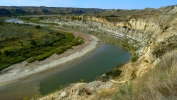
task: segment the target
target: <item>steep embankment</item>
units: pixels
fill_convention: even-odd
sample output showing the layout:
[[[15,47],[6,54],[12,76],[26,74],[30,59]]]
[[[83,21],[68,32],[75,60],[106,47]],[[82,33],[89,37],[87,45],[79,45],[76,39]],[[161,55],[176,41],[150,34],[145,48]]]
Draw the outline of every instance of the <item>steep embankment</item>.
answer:
[[[87,100],[92,99],[106,99],[110,99],[114,98],[114,95],[122,94],[121,96],[116,98],[123,99],[127,98],[132,98],[132,94],[136,95],[133,89],[134,84],[144,82],[138,78],[144,75],[144,74],[148,76],[147,72],[152,68],[160,70],[162,74],[165,69],[156,67],[160,65],[162,66],[165,58],[169,58],[165,60],[167,61],[177,56],[173,57],[176,53],[177,42],[175,42],[177,38],[177,22],[176,13],[177,11],[175,6],[171,7],[166,7],[156,10],[161,13],[153,15],[149,14],[125,16],[125,20],[121,21],[116,21],[112,22],[107,19],[99,17],[87,16],[78,16],[68,17],[56,19],[49,19],[42,22],[54,22],[59,24],[59,27],[70,28],[75,28],[81,30],[93,31],[101,33],[104,33],[123,38],[129,38],[129,45],[134,45],[135,48],[138,44],[142,44],[141,45],[138,50],[134,51],[139,56],[138,60],[134,62],[130,62],[124,65],[119,68],[122,72],[120,76],[111,80],[107,81],[106,83],[97,81],[89,83],[78,83],[72,84],[68,87],[61,90],[53,94],[40,99],[41,100],[48,100],[52,98],[62,99],[68,100],[72,98],[72,100],[79,99],[83,100],[87,98]],[[149,94],[152,94],[152,98],[150,97],[146,99],[157,99],[163,98],[168,99],[172,95],[165,92],[170,91],[170,87],[165,91],[157,92],[153,92],[156,90],[150,87],[150,91],[145,92]],[[133,44],[130,39],[137,41],[137,44]],[[170,64],[169,67],[170,69],[173,65],[175,68],[176,63],[174,64]],[[166,84],[164,88],[168,87],[169,82],[165,83],[166,81],[163,83]],[[171,75],[169,70],[167,76]],[[163,75],[156,78],[159,78],[167,74],[163,74]],[[167,53],[172,55],[167,57]],[[154,96],[154,94],[159,94],[158,96]],[[141,99],[146,97],[141,96],[140,95]],[[164,66],[167,66],[166,62]],[[154,70],[150,70],[155,73]],[[153,75],[148,77],[153,77]],[[136,94],[141,94],[140,92]],[[138,96],[134,98],[135,100]],[[146,83],[141,83],[144,84]]]

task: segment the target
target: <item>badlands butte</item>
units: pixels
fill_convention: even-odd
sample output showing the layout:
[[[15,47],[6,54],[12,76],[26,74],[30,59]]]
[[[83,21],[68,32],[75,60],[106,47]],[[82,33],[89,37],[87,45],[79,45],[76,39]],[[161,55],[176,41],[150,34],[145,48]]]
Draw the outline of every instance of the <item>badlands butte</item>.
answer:
[[[120,10],[122,9],[114,10],[116,9],[108,10],[101,10],[96,12],[76,14],[68,14],[56,16],[44,16],[38,19],[40,23],[56,23],[62,29],[78,30],[83,32],[91,32],[99,34],[108,34],[116,37],[124,42],[121,46],[125,49],[130,52],[131,56],[131,60],[125,64],[118,66],[112,71],[106,73],[95,80],[95,81],[87,83],[83,82],[73,83],[55,92],[39,98],[37,99],[41,100],[120,100],[177,100],[177,35],[177,6],[175,5],[173,6],[163,7],[156,9],[151,8],[147,8],[142,10]],[[34,21],[32,18],[30,20]]]

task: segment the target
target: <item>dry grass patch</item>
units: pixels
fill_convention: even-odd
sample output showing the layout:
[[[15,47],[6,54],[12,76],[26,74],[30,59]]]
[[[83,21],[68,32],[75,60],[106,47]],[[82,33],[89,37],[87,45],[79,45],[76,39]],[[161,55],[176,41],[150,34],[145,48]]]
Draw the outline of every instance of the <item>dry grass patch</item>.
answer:
[[[113,95],[118,93],[119,92],[115,89],[117,88],[110,88],[112,89],[108,88],[107,89],[103,89],[98,92],[97,96],[98,100],[105,100],[107,98],[111,98],[113,96],[115,96]]]
[[[128,99],[135,100],[176,100],[177,96],[177,53],[172,52],[174,53],[169,53],[163,56],[161,61],[156,67],[151,69],[141,77],[136,78],[136,79],[131,81],[129,84],[125,84],[118,88],[119,91],[116,97],[119,100],[130,100]]]

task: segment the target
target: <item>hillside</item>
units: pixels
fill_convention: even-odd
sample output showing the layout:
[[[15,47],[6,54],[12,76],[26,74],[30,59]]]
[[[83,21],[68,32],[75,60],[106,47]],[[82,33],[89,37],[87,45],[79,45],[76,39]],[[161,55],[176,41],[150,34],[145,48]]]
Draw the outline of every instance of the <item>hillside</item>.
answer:
[[[115,36],[125,40],[125,44],[120,45],[131,53],[131,61],[121,66],[117,67],[112,71],[101,76],[101,81],[95,81],[88,83],[74,83],[54,93],[41,98],[39,100],[50,100],[54,99],[59,100],[108,100],[127,100],[131,99],[136,100],[175,100],[177,95],[177,90],[176,92],[177,84],[177,73],[176,75],[177,65],[177,42],[176,44],[177,36],[177,6],[170,6],[157,9],[153,9],[149,8],[141,10],[108,10],[104,12],[97,14],[93,15],[63,16],[55,17],[51,18],[47,17],[39,21],[41,22],[50,23],[57,23],[60,28],[70,28],[82,31],[95,32],[102,34],[107,34]],[[108,77],[112,77],[111,79],[103,80]]]
[[[63,15],[67,14],[65,15],[70,14],[89,14],[98,13],[103,11],[105,10],[93,8],[73,8],[69,7],[71,8],[67,7],[69,8],[59,7],[47,7],[43,6],[39,7],[33,6],[0,6],[0,15],[3,16],[13,16],[17,17],[15,16],[26,15],[45,15],[58,14]]]

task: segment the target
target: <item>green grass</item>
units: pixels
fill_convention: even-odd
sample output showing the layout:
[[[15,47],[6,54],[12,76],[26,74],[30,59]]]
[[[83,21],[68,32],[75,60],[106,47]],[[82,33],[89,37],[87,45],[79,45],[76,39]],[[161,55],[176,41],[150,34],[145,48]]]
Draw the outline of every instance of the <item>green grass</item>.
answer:
[[[74,46],[79,45],[83,43],[83,39],[80,37],[74,37],[73,34],[70,33],[53,30],[41,27],[31,26],[33,25],[11,24],[5,24],[2,26],[0,26],[0,70],[1,70],[13,64],[21,62],[25,60],[30,63],[36,61],[36,60],[40,61],[45,59],[55,53],[60,54],[67,50],[72,48],[72,46]],[[58,49],[61,48],[63,51],[60,53],[58,53]]]

